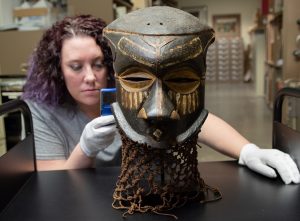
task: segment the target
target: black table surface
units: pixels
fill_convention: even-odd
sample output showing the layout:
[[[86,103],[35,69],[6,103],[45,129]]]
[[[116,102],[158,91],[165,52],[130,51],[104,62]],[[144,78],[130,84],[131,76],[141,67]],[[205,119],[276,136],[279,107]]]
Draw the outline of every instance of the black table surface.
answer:
[[[23,221],[27,220],[52,221],[62,220],[67,221],[98,221],[102,220],[107,221],[124,221],[122,215],[124,211],[116,210],[112,208],[112,195],[120,168],[104,168],[100,169],[91,169],[60,171],[37,172],[30,180],[20,191],[15,198],[0,216],[0,220],[15,221],[13,220]],[[227,161],[223,162],[218,162],[200,163],[199,165],[201,176],[209,186],[218,188],[222,194],[223,199],[216,201],[202,204],[200,203],[192,203],[170,212],[177,216],[178,220],[199,221],[205,221],[209,220],[216,221],[220,220],[241,221],[256,221],[260,220],[267,221],[288,220],[286,221],[300,220],[300,185],[284,185],[280,179],[269,179],[251,171],[244,167],[238,166],[235,161]],[[141,220],[146,221],[175,220],[174,218],[150,213],[145,214],[138,213],[127,216],[126,220],[130,221]]]

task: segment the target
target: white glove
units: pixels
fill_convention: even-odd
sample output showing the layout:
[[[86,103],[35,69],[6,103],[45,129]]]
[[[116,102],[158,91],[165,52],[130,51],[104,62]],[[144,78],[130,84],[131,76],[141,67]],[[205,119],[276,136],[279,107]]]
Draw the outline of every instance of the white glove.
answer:
[[[254,171],[271,178],[277,177],[275,170],[277,170],[285,184],[296,183],[300,183],[300,176],[299,171],[295,163],[290,156],[290,155],[276,149],[261,149],[254,144],[246,144],[242,149],[240,155],[238,163],[241,165],[245,165]]]
[[[83,152],[89,157],[95,157],[98,153],[99,151],[104,149],[110,145],[113,142],[116,131],[115,119],[114,119],[113,115],[106,115],[108,116],[103,116],[96,118],[87,124],[84,129],[81,136],[80,141],[80,146]]]

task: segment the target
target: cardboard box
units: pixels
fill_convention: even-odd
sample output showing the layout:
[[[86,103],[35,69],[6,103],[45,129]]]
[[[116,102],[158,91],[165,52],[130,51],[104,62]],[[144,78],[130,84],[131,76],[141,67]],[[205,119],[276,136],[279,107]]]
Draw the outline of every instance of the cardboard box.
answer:
[[[48,9],[46,8],[27,8],[29,9],[25,8],[27,9],[14,9],[13,12],[14,17],[23,18],[21,17],[36,16],[44,16],[48,14]]]
[[[135,10],[144,8],[152,6],[152,1],[150,0],[134,0],[130,1],[133,3],[133,9]]]
[[[76,15],[85,14],[89,14],[94,16],[95,17],[101,18],[108,23],[112,22],[114,20],[113,11],[113,0],[107,0],[103,1],[95,0],[84,0],[86,1],[78,0],[68,0],[67,3],[68,6],[67,10],[68,15],[72,16]]]
[[[25,72],[21,70],[26,65],[31,54],[43,34],[44,30],[28,31],[20,31],[14,30],[16,31],[6,31],[0,32],[0,76],[13,75],[25,75]]]

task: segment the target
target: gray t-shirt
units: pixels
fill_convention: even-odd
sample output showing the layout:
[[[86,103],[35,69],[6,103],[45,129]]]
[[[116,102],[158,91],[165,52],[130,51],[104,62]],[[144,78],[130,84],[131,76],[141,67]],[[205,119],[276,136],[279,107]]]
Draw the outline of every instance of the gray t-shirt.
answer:
[[[54,107],[50,107],[27,100],[25,100],[29,107],[32,115],[34,132],[34,136],[37,160],[54,160],[67,159],[72,151],[79,141],[83,130],[85,126],[90,120],[86,115],[77,108],[66,106]],[[120,163],[120,152],[121,142],[120,135],[117,133],[112,144],[98,154],[96,163],[99,165],[115,165]]]

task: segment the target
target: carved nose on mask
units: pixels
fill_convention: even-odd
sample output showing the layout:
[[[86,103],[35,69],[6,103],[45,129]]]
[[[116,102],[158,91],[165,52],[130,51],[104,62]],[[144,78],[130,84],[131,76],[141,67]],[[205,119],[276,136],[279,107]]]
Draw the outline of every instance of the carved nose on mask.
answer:
[[[163,90],[161,81],[157,80],[153,86],[147,99],[138,113],[138,118],[146,119],[151,120],[176,120],[180,119],[180,117],[173,104],[167,95]]]

